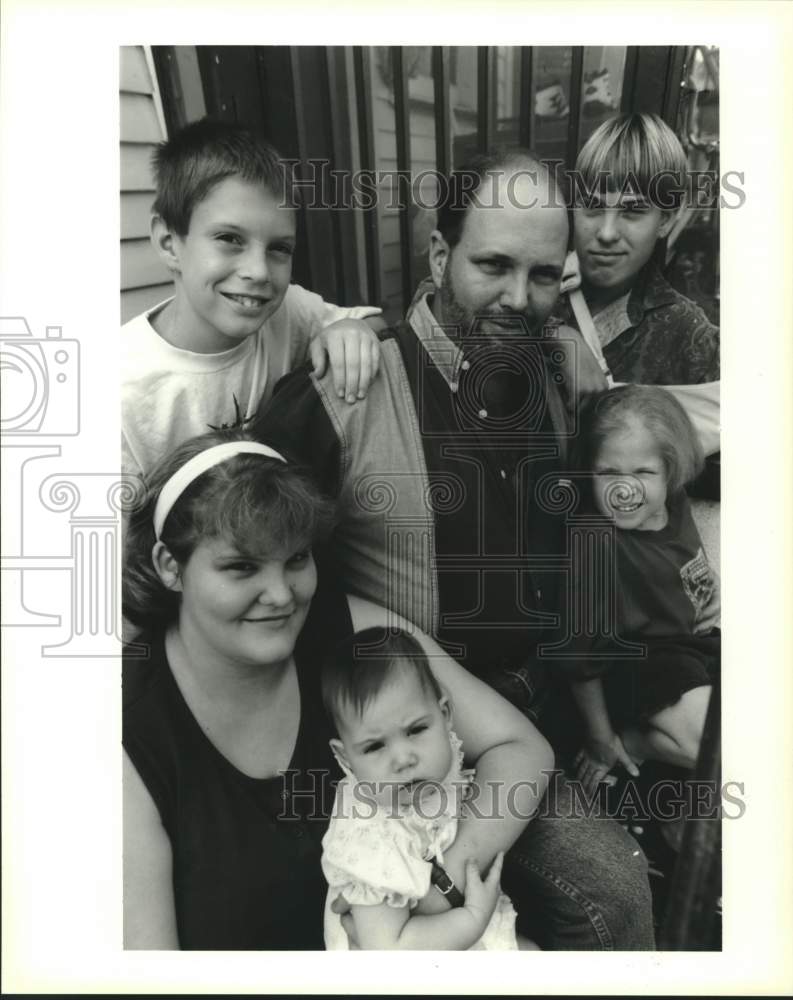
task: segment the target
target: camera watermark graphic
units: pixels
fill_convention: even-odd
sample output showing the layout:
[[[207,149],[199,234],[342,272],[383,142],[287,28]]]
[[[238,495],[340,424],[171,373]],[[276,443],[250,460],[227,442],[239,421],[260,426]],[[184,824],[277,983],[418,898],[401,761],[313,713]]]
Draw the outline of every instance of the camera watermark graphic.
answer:
[[[3,588],[2,623],[3,627],[68,628],[64,639],[42,644],[41,653],[49,657],[99,657],[117,655],[121,631],[120,591],[117,582],[121,545],[121,512],[135,495],[135,483],[117,473],[64,471],[60,439],[80,435],[80,343],[64,336],[60,326],[47,326],[44,338],[35,337],[24,317],[1,317],[0,322],[0,366],[2,377],[2,423],[0,429],[4,487],[4,507],[1,570]],[[52,596],[53,574],[69,574],[69,599],[56,613],[38,604]],[[56,549],[53,537],[61,540]]]
[[[53,434],[60,437],[79,434],[79,391],[80,387],[79,342],[62,338],[62,327],[47,326],[44,339],[34,338],[24,317],[0,318],[0,367],[2,371],[2,418],[0,426],[3,437]]]

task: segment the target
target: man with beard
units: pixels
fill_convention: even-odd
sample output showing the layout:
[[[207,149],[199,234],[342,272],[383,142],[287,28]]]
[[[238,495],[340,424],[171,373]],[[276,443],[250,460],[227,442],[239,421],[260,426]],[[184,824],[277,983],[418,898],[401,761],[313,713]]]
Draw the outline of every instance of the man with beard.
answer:
[[[538,644],[552,640],[563,598],[559,563],[564,550],[564,521],[552,503],[543,501],[544,487],[557,482],[571,428],[558,384],[564,380],[559,349],[543,327],[557,299],[569,238],[567,211],[553,176],[526,150],[482,156],[451,177],[430,242],[429,260],[434,292],[417,301],[407,321],[382,334],[380,373],[366,400],[346,409],[327,377],[318,381],[302,370],[286,377],[256,419],[256,436],[312,467],[322,487],[338,501],[338,522],[330,554],[341,587],[391,609],[435,637],[453,657],[538,720],[547,670],[538,653]],[[611,820],[579,815],[566,782],[557,775],[538,814],[507,855],[503,883],[524,921],[531,909],[535,919],[522,926],[545,949],[624,950],[654,947],[646,864],[634,841]]]

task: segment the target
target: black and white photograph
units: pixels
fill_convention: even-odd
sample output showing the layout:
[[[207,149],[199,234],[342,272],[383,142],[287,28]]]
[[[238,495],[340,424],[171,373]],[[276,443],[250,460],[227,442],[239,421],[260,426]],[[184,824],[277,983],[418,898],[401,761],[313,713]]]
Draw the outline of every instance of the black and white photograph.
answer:
[[[2,370],[4,724],[6,988],[16,991],[347,993],[785,993],[791,986],[791,833],[787,597],[790,405],[781,386],[790,360],[785,214],[784,136],[790,121],[780,44],[792,17],[731,5],[657,5],[673,44],[653,30],[649,4],[632,35],[614,4],[582,24],[548,8],[433,14],[426,35],[446,44],[415,45],[371,12],[283,11],[241,5],[218,31],[209,6],[162,12],[97,14],[95,45],[70,24],[74,60],[52,38],[41,54],[90,105],[68,120],[40,97],[22,101],[33,21],[17,4],[2,53],[13,99],[5,101]],[[411,951],[394,977],[376,956],[326,956],[326,951]],[[37,112],[33,151],[51,122],[46,164],[19,146]],[[19,277],[49,233],[38,280]],[[462,951],[533,952],[525,957],[464,959]],[[760,80],[784,87],[762,100]]]

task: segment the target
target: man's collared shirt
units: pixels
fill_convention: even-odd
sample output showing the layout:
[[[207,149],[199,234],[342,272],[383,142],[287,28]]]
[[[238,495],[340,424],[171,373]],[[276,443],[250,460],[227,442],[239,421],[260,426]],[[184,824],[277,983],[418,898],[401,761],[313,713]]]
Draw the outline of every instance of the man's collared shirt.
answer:
[[[312,467],[321,484],[339,502],[339,526],[332,545],[334,566],[347,589],[396,611],[438,639],[453,656],[477,674],[522,663],[558,623],[565,540],[563,515],[549,498],[562,469],[566,416],[557,387],[559,375],[547,367],[541,340],[523,334],[494,341],[486,335],[453,341],[437,323],[426,298],[417,303],[407,323],[381,335],[381,373],[364,400],[351,406],[336,398],[330,379],[316,380],[305,369],[286,377],[255,425],[258,438],[296,453]]]

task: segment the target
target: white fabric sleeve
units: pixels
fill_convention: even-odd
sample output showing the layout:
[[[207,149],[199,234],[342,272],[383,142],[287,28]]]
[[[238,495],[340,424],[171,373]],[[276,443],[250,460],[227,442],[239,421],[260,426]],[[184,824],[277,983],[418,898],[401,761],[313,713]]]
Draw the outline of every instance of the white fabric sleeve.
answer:
[[[349,787],[345,790],[342,784],[337,792],[337,798],[329,827],[323,839],[322,868],[333,898],[342,894],[351,905],[376,905],[384,902],[393,907],[412,906],[429,891],[431,865],[421,857],[416,840],[398,818],[362,808],[358,816]]]
[[[143,475],[143,470],[133,452],[126,434],[122,430],[121,443],[121,470],[123,474],[141,478]]]
[[[350,822],[350,828],[344,836],[332,839],[326,844],[322,860],[323,871],[334,896],[342,894],[351,905],[375,905],[384,902],[393,907],[413,906],[429,891],[431,866],[413,852],[407,834],[394,819],[381,823],[364,820]]]
[[[365,306],[343,307],[325,301],[321,296],[292,283],[287,292],[288,309],[294,314],[294,318],[303,328],[308,330],[312,338],[322,329],[341,319],[347,318],[358,319],[381,314],[382,310],[374,306]]]
[[[658,386],[674,396],[686,412],[699,438],[706,457],[720,451],[720,381],[685,385],[662,385]],[[613,383],[616,387],[627,383]]]
[[[691,421],[699,437],[706,457],[720,451],[720,381],[689,385],[661,386],[666,390],[672,393],[685,410]]]

